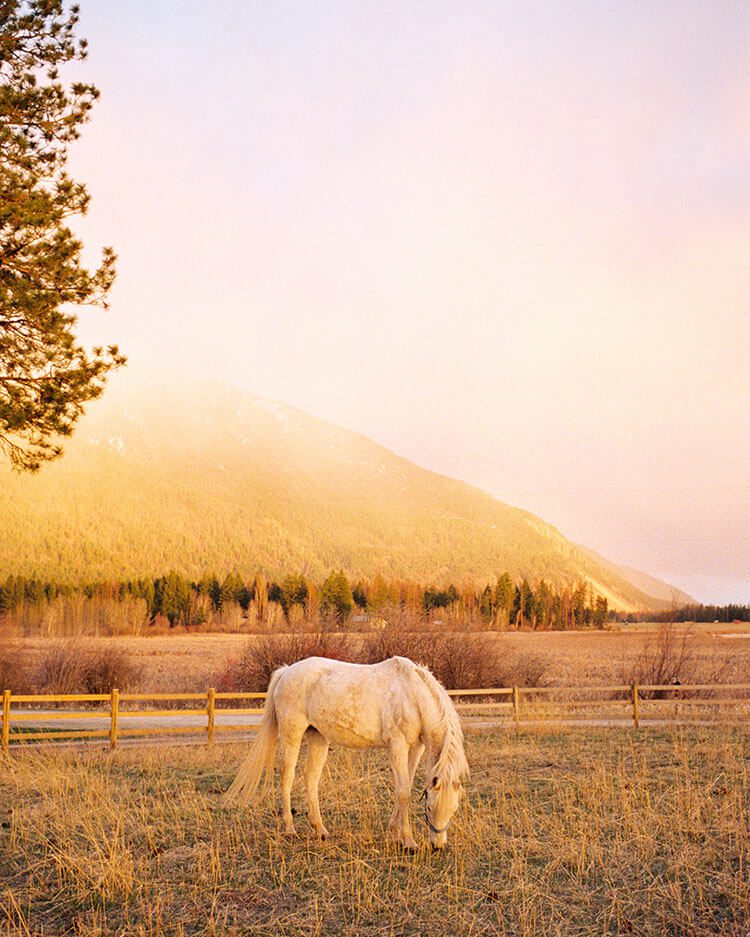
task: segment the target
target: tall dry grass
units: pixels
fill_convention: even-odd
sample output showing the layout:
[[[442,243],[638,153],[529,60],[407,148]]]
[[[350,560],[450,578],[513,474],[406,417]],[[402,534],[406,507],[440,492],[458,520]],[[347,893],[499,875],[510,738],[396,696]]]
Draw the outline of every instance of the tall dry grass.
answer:
[[[748,735],[743,732],[642,733],[589,731],[584,734],[470,736],[466,745],[472,772],[467,798],[452,827],[448,851],[406,856],[385,841],[391,775],[383,752],[332,751],[321,789],[323,812],[334,836],[322,845],[311,835],[302,814],[302,786],[295,787],[299,841],[285,839],[272,802],[264,800],[253,809],[228,809],[220,798],[245,750],[241,745],[105,753],[19,752],[0,762],[0,802],[9,810],[0,829],[0,934],[15,935],[232,935],[511,935],[515,937],[614,935],[744,936],[750,928]]]

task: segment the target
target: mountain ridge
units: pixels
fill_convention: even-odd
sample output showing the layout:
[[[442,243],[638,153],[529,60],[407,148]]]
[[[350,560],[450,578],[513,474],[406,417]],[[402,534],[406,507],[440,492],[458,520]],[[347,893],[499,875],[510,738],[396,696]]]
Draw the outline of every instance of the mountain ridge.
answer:
[[[297,571],[322,579],[332,568],[343,568],[351,577],[382,575],[438,584],[464,580],[491,581],[502,572],[534,581],[544,578],[556,586],[585,579],[615,607],[624,611],[663,607],[664,600],[641,589],[612,564],[567,540],[558,530],[527,511],[507,505],[470,484],[424,469],[364,436],[309,415],[298,409],[208,381],[191,385],[122,386],[93,406],[66,447],[66,454],[33,477],[7,474],[0,491],[0,572],[81,581],[157,574],[172,568],[196,577],[212,570],[236,569],[248,576],[261,567],[274,577]]]

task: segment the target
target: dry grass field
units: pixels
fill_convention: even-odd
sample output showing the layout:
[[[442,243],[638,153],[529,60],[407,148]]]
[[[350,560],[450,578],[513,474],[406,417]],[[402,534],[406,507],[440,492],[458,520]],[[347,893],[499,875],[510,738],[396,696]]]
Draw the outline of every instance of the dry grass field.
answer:
[[[543,683],[554,685],[623,683],[646,645],[656,640],[660,626],[638,625],[603,631],[531,632],[510,632],[493,634],[503,654],[542,661],[545,667]],[[113,646],[124,649],[140,674],[139,685],[144,692],[171,691],[203,691],[214,682],[230,660],[240,657],[249,642],[265,639],[244,634],[180,634],[164,636],[83,639],[88,645]],[[681,682],[689,682],[694,675],[711,682],[712,675],[719,672],[731,682],[750,682],[750,624],[702,625],[678,626],[677,633],[688,635],[687,644],[696,674],[684,674]],[[9,651],[19,650],[24,663],[32,665],[53,642],[44,638],[8,638],[4,642]],[[348,639],[355,642],[361,639],[355,634]],[[474,640],[469,632],[466,641]]]
[[[608,935],[746,936],[750,930],[750,736],[746,732],[589,730],[553,734],[473,734],[466,743],[473,776],[444,852],[406,855],[383,840],[391,786],[385,754],[333,751],[322,782],[322,807],[333,837],[323,844],[314,839],[303,816],[302,789],[295,787],[300,838],[291,842],[281,834],[275,811],[267,799],[252,809],[227,808],[220,799],[244,751],[243,745],[117,751],[18,751],[0,761],[0,935],[40,935],[227,935],[513,935],[517,937]]]

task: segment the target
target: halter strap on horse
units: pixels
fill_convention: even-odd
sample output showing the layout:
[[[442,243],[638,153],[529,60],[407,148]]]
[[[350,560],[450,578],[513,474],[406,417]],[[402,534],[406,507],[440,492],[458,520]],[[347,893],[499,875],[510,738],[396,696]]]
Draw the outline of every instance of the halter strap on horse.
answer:
[[[442,828],[437,828],[433,825],[429,816],[427,804],[428,789],[426,787],[419,799],[425,801],[424,820],[431,832],[436,835],[447,831],[451,821],[449,820],[447,824]]]

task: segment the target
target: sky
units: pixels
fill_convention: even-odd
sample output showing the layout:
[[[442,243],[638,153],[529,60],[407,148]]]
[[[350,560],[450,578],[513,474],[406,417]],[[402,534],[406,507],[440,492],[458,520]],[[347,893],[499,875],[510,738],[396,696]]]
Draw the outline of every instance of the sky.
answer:
[[[82,313],[79,332],[86,342],[118,342],[137,370],[180,370],[223,380],[358,431],[425,467],[468,481],[555,524],[563,534],[613,560],[662,578],[706,602],[750,602],[750,10],[746,0],[640,3],[601,0],[490,2],[240,2],[236,0],[83,0],[80,33],[90,41],[90,58],[67,73],[94,82],[103,94],[70,157],[70,173],[87,184],[93,201],[79,227],[92,264],[101,245],[112,244],[120,257],[110,311]]]

